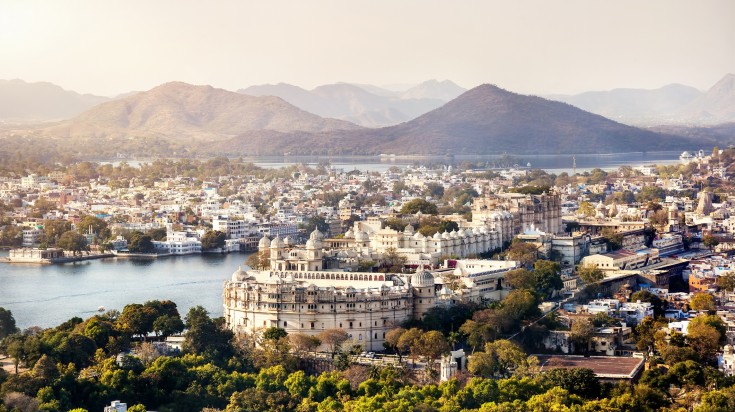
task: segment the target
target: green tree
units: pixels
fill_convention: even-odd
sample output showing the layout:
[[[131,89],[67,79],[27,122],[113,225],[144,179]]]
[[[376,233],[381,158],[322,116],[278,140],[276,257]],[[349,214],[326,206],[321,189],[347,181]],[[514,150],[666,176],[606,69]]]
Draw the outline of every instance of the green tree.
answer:
[[[511,260],[518,261],[522,267],[530,267],[536,259],[538,254],[538,249],[535,244],[519,241],[515,238],[507,252],[507,257]]]
[[[689,307],[694,310],[699,311],[715,311],[715,303],[714,298],[711,294],[704,292],[694,294],[689,303]]]
[[[91,215],[85,215],[81,220],[77,226],[77,229],[80,234],[84,234],[88,233],[91,227],[92,233],[96,234],[98,238],[103,239],[109,238],[111,234],[107,224],[104,220]]]
[[[46,243],[50,245],[56,245],[56,243],[63,233],[71,230],[71,222],[65,220],[57,219],[52,220],[43,220],[44,231],[44,235]]]
[[[505,282],[515,289],[526,289],[535,290],[536,286],[536,280],[533,273],[530,271],[522,268],[522,269],[511,270],[506,273],[504,278]]]
[[[586,265],[578,267],[578,274],[582,280],[586,283],[594,283],[599,281],[604,278],[604,274],[600,269],[593,265]]]
[[[714,249],[720,243],[718,239],[717,238],[713,236],[708,234],[709,235],[705,235],[702,239],[702,244],[706,246],[710,251]]]
[[[717,278],[717,284],[722,290],[729,291],[735,291],[735,272],[728,272],[722,275]]]
[[[561,278],[561,268],[559,263],[545,260],[539,260],[534,263],[534,268],[533,272],[536,282],[536,289],[543,298],[550,298],[554,292],[560,290],[563,286],[563,282]]]
[[[0,343],[6,337],[12,334],[19,332],[19,330],[16,326],[16,322],[11,311],[4,308],[0,306]]]
[[[217,230],[210,230],[203,235],[201,239],[202,250],[210,250],[224,247],[226,239],[226,235],[222,232]]]
[[[150,236],[138,231],[133,231],[128,237],[128,251],[135,253],[151,253],[155,251],[155,249]]]
[[[591,369],[583,368],[555,368],[543,373],[542,380],[550,387],[558,386],[568,391],[572,394],[580,396],[587,399],[595,399],[600,397],[602,389],[600,381]]]
[[[266,270],[270,268],[270,254],[269,250],[264,250],[253,253],[249,255],[245,262],[248,267],[258,270]]]
[[[587,354],[589,349],[589,345],[592,339],[595,330],[591,320],[578,320],[572,324],[570,335],[570,340],[574,343],[577,350],[582,349],[583,353]]]
[[[62,234],[57,242],[57,246],[65,250],[70,251],[75,255],[84,251],[88,251],[89,249],[86,238],[80,234],[76,232],[72,231],[67,231]]]
[[[431,202],[418,198],[412,200],[408,202],[403,205],[400,211],[403,214],[415,214],[419,212],[423,214],[430,215],[436,215],[438,211],[437,205]]]
[[[596,212],[595,208],[590,202],[584,201],[579,204],[578,213],[578,214],[583,216],[586,217],[591,217],[595,216]]]

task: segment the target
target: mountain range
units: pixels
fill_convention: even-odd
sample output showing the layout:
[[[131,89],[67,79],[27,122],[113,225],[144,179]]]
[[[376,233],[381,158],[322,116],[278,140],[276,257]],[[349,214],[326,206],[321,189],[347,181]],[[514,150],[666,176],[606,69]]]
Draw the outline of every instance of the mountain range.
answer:
[[[109,138],[142,136],[180,139],[191,138],[200,141],[217,140],[252,130],[271,130],[281,132],[301,131],[314,132],[355,129],[360,127],[346,121],[323,118],[296,108],[277,97],[253,97],[207,86],[196,86],[178,82],[170,82],[152,89],[98,105],[71,119],[47,128],[45,133],[58,137],[102,137]]]
[[[707,91],[703,92],[693,87],[677,84],[668,85],[655,90],[635,89],[616,89],[608,91],[595,91],[572,95],[548,95],[547,98],[568,103],[587,111],[627,124],[648,126],[657,125],[687,125],[704,126],[735,122],[735,75],[727,74]]]
[[[478,86],[431,110],[426,102],[438,102],[460,90],[453,83],[432,81],[401,91],[346,84],[325,85],[310,91],[283,84],[274,86],[278,90],[286,90],[302,106],[313,104],[330,114],[349,116],[348,107],[355,107],[366,112],[390,101],[394,108],[382,106],[388,114],[401,102],[415,104],[422,101],[427,104],[416,118],[381,128],[363,127],[347,121],[319,116],[265,92],[271,86],[260,86],[261,97],[210,87],[174,82],[98,104],[72,118],[51,124],[19,126],[5,125],[1,128],[7,153],[14,137],[46,139],[52,146],[65,148],[77,156],[106,156],[120,152],[142,155],[207,155],[358,154],[392,153],[402,155],[427,154],[493,154],[507,152],[516,154],[575,153],[614,153],[634,151],[677,150],[727,143],[731,128],[700,127],[696,130],[679,126],[646,130],[625,125],[566,103],[534,96],[517,94],[492,85]],[[731,74],[709,91],[693,98],[692,90],[683,86],[666,87],[662,92],[672,96],[684,96],[688,110],[706,113],[711,119],[728,117],[732,94],[726,93],[733,85]]]
[[[0,121],[13,122],[34,122],[66,119],[76,115],[96,105],[111,100],[106,97],[78,93],[65,90],[58,86],[48,82],[28,83],[22,80],[0,80]]]
[[[618,123],[567,104],[537,97],[516,94],[492,85],[482,85],[468,91],[445,105],[406,123],[377,129],[366,128],[354,130],[316,134],[300,132],[285,133],[271,132],[264,134],[249,132],[212,146],[211,150],[259,154],[315,154],[319,153],[340,154],[377,154],[381,153],[434,155],[441,154],[494,154],[507,152],[521,154],[572,153],[615,153],[633,151],[678,150],[700,145],[692,139],[640,129]]]
[[[393,125],[413,119],[444,104],[460,95],[466,90],[450,81],[429,80],[404,91],[392,91],[374,86],[343,83],[324,85],[308,90],[293,85],[282,83],[274,85],[260,85],[238,90],[239,93],[256,96],[277,96],[297,107],[320,116],[346,120],[362,126],[375,127]]]

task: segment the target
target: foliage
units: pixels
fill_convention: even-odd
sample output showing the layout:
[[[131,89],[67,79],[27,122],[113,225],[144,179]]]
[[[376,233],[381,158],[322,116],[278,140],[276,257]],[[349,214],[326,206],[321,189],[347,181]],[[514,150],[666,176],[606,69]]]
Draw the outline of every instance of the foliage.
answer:
[[[6,337],[19,331],[16,326],[16,322],[11,311],[4,308],[0,306],[0,342]]]
[[[717,278],[717,285],[722,289],[728,291],[735,291],[735,273],[731,272],[728,272],[722,275]]]
[[[408,202],[403,205],[400,211],[403,214],[415,214],[419,212],[426,215],[436,215],[438,212],[437,205],[431,202],[418,198],[412,200]]]
[[[629,302],[636,302],[638,301],[643,302],[648,302],[652,304],[654,315],[656,317],[663,316],[665,308],[665,303],[656,295],[646,290],[640,290],[630,295]]]
[[[544,298],[550,298],[554,292],[560,290],[563,286],[563,282],[561,278],[561,268],[559,263],[545,260],[539,260],[534,263],[534,268],[533,272],[536,284],[535,286],[538,293]]]
[[[709,235],[705,235],[702,239],[702,244],[706,246],[708,249],[713,250],[720,243],[718,239],[712,235],[708,234]]]
[[[89,249],[86,238],[80,234],[76,232],[72,231],[68,231],[63,233],[60,237],[57,242],[57,246],[65,250],[70,251],[75,255],[84,251],[88,251]]]
[[[583,265],[585,266],[580,266],[578,270],[578,274],[582,280],[586,283],[594,283],[599,281],[604,278],[604,273],[600,269],[593,265]]]
[[[226,233],[216,230],[207,231],[202,237],[201,242],[202,250],[210,250],[224,247],[226,239]]]
[[[538,248],[534,244],[518,241],[515,238],[507,252],[507,257],[511,260],[518,261],[522,267],[529,267],[535,260],[538,254]]]
[[[714,298],[711,294],[704,292],[697,293],[689,300],[689,306],[692,310],[701,311],[715,311],[715,303]]]

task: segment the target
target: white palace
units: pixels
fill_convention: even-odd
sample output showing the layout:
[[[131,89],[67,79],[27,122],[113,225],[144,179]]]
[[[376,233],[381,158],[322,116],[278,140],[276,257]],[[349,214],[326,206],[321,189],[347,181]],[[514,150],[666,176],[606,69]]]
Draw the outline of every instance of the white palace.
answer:
[[[307,258],[289,262],[282,240],[278,237],[271,242],[271,270],[237,270],[224,285],[224,308],[227,325],[235,331],[250,333],[263,328],[278,327],[285,329],[289,333],[302,333],[317,335],[327,329],[340,328],[348,332],[353,342],[362,345],[367,350],[382,350],[386,332],[405,321],[421,317],[441,299],[441,293],[437,294],[434,277],[429,271],[421,270],[409,275],[395,274],[349,272],[321,270],[321,234],[315,230],[307,243],[307,250],[311,247],[312,255]]]

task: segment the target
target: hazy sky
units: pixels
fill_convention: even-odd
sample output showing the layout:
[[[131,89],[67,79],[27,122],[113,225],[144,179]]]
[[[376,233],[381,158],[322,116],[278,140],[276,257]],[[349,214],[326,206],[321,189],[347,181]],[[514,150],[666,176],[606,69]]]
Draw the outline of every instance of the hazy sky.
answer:
[[[285,82],[307,87],[342,81],[382,85],[416,83],[428,79],[450,79],[467,88],[488,82],[521,93],[569,93],[625,87],[655,88],[675,81],[705,90],[727,73],[735,73],[735,0],[571,0],[443,1],[418,0],[170,1],[153,0],[101,1],[58,1],[0,0],[0,79],[20,78],[29,81],[50,81],[70,90],[106,95],[148,89],[162,83],[177,80],[234,90],[256,84]]]

